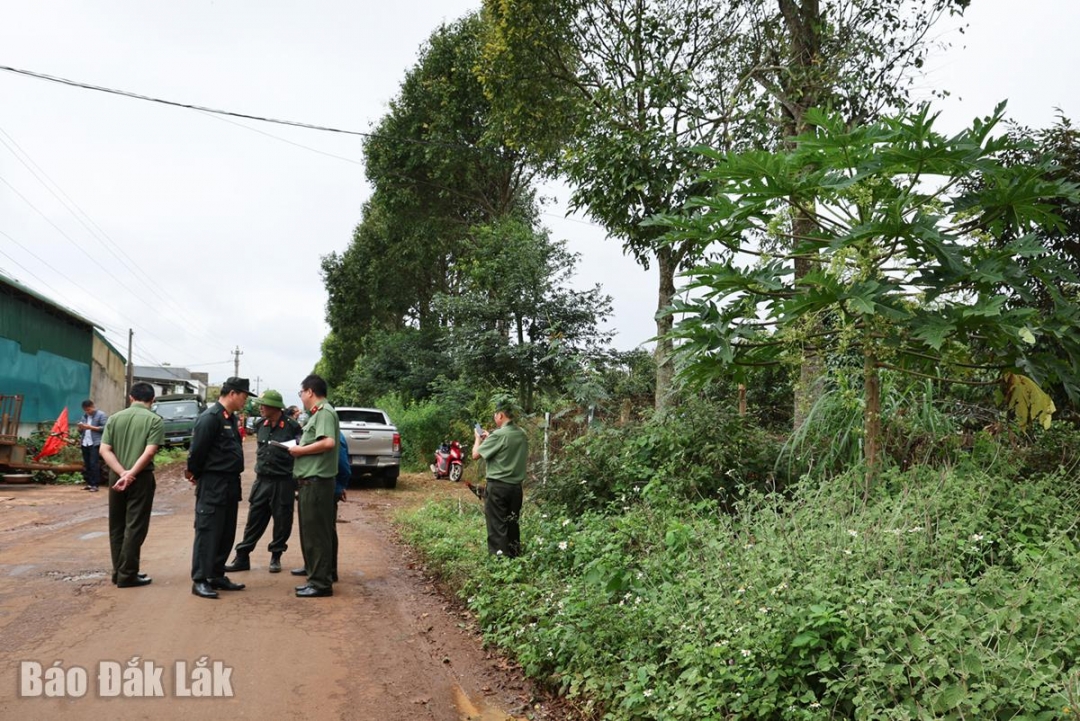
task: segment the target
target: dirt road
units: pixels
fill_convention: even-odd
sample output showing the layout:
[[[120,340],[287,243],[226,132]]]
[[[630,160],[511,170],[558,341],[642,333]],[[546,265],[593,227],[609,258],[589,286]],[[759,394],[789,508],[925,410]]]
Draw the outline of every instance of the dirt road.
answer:
[[[119,589],[111,584],[107,527],[107,492],[92,494],[76,486],[0,485],[0,719],[172,719],[216,716],[233,719],[349,719],[385,721],[554,718],[554,712],[533,701],[529,685],[483,649],[467,618],[441,596],[411,561],[407,550],[395,544],[388,516],[393,508],[430,493],[458,494],[468,503],[467,492],[448,483],[403,476],[397,490],[352,489],[340,512],[340,578],[332,598],[298,599],[292,591],[301,580],[286,571],[302,564],[296,529],[283,560],[284,573],[268,574],[267,532],[248,572],[230,575],[248,588],[211,601],[191,595],[190,573],[194,495],[175,465],[160,472],[154,514],[142,558],[142,570],[154,578],[148,587]],[[244,473],[245,501],[240,505],[240,533],[246,517],[246,493],[254,476]],[[248,468],[252,467],[253,443],[247,442]]]

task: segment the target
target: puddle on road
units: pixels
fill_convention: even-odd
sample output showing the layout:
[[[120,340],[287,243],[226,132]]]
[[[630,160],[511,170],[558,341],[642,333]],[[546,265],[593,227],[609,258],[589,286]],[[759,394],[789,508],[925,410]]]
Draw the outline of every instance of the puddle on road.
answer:
[[[523,721],[525,720],[500,709],[485,705],[481,702],[474,702],[464,691],[460,686],[454,685],[454,693],[455,705],[461,715],[461,721]]]

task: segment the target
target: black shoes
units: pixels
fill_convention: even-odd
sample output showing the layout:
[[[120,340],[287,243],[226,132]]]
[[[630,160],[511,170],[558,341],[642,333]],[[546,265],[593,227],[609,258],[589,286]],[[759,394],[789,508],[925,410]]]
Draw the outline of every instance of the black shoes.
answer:
[[[121,583],[117,583],[118,588],[126,588],[146,586],[152,583],[152,579],[144,574],[139,574],[134,581]]]
[[[227,572],[233,572],[246,571],[250,570],[250,560],[248,554],[237,553],[232,563],[225,566],[224,569]]]
[[[116,573],[113,573],[111,579],[112,584],[116,585],[118,582],[118,578]],[[143,579],[150,578],[144,573],[140,572],[136,575],[139,579]]]
[[[329,597],[333,595],[332,588],[320,589],[314,587],[309,584],[307,585],[296,587],[295,595],[302,598],[317,597]]]
[[[220,577],[222,578],[209,579],[207,582],[210,587],[217,590],[236,591],[243,590],[246,586],[243,584],[234,583],[226,577]]]
[[[306,576],[309,574],[305,566],[301,568],[297,568],[290,571],[291,575],[296,576]]]
[[[192,588],[192,593],[203,598],[218,598],[219,594],[213,589],[209,583],[205,581],[194,582]]]
[[[272,553],[271,560],[269,566],[269,573],[279,573],[282,569],[280,561],[281,557],[281,553]]]

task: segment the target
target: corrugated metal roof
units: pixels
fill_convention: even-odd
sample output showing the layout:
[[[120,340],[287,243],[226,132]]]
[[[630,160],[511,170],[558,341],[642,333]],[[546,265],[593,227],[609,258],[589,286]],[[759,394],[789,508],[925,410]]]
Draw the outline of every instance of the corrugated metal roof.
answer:
[[[192,380],[190,371],[186,368],[165,366],[141,366],[137,365],[133,367],[133,377],[140,379],[165,380]]]
[[[80,322],[97,329],[106,330],[103,326],[41,294],[0,271],[0,282],[51,307]]]

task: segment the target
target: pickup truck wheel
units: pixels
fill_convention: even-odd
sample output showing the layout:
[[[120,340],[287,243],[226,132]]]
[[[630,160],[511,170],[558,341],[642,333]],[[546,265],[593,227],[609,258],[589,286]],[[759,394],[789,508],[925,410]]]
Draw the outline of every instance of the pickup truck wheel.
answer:
[[[399,475],[399,468],[394,468],[384,472],[383,477],[383,483],[386,488],[391,489],[396,488]]]

